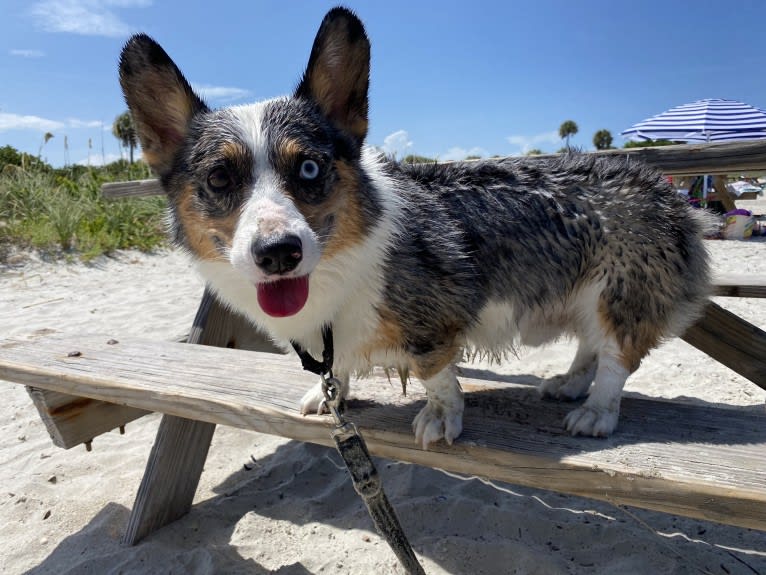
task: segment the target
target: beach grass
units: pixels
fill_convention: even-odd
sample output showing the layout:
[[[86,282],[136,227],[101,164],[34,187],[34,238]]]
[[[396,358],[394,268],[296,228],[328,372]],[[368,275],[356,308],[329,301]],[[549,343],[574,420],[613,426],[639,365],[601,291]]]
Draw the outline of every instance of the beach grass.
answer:
[[[86,260],[121,249],[133,249],[151,251],[165,245],[164,218],[166,203],[165,197],[134,198],[114,200],[105,199],[100,192],[101,185],[106,182],[142,179],[152,177],[149,168],[142,162],[131,163],[119,161],[102,167],[74,166],[58,169],[39,164],[25,167],[12,165],[5,165],[0,173],[0,263],[11,253],[11,247],[32,248],[56,257],[75,257]]]

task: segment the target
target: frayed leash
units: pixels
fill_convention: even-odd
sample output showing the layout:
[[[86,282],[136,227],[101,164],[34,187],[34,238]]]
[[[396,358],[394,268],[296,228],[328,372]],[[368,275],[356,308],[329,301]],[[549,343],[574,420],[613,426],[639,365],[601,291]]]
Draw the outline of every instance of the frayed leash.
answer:
[[[329,410],[336,424],[331,434],[337,449],[350,474],[354,488],[364,502],[377,530],[386,540],[408,574],[415,575],[426,575],[419,562],[383,489],[381,480],[363,438],[354,424],[346,421],[340,411],[341,397],[341,382],[332,375],[333,349],[333,337],[331,327],[325,326],[322,334],[324,347],[322,363],[315,359],[296,342],[291,342],[301,360],[304,369],[320,375],[322,379],[323,405]]]

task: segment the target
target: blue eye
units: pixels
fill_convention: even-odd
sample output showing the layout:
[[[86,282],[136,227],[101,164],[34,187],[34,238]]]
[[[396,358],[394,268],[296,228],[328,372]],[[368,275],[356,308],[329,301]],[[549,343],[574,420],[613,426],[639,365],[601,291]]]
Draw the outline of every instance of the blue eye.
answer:
[[[318,177],[320,170],[318,163],[315,161],[310,159],[306,159],[301,163],[300,168],[299,175],[301,179],[308,180],[312,180]]]

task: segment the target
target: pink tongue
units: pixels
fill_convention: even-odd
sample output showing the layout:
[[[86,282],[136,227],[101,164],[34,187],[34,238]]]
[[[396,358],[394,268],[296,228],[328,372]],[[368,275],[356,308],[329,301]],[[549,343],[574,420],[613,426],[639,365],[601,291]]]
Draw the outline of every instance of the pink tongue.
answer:
[[[257,296],[259,304],[265,313],[273,317],[287,317],[298,313],[304,306],[308,298],[309,286],[309,276],[300,276],[302,277],[284,279],[266,283],[257,284]]]

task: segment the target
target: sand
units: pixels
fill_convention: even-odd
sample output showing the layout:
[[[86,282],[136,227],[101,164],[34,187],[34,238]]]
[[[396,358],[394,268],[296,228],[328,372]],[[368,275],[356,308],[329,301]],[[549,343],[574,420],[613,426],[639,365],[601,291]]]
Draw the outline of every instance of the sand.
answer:
[[[96,438],[89,454],[82,446],[66,451],[53,446],[23,386],[0,381],[0,573],[186,574],[273,573],[383,574],[403,572],[386,545],[375,532],[333,450],[225,427],[217,429],[192,512],[131,548],[119,543],[160,420],[156,414],[128,424],[124,437],[115,432]],[[626,510],[605,503],[533,489],[450,476],[429,468],[378,460],[385,487],[428,574],[571,573],[639,574],[690,573],[741,574],[766,573],[766,533],[635,509]],[[90,263],[49,263],[34,257],[0,269],[0,336],[26,336],[42,329],[134,335],[167,340],[187,332],[203,287],[183,254],[171,251],[148,255],[128,251]],[[746,409],[764,409],[766,392],[677,339],[654,352],[629,382],[627,393],[742,406]],[[766,274],[766,237],[747,241],[707,241],[717,272]],[[525,350],[521,358],[491,368],[506,374],[532,373],[543,378],[567,369],[574,346],[564,341],[543,349]],[[721,304],[766,329],[766,301],[719,298]]]

